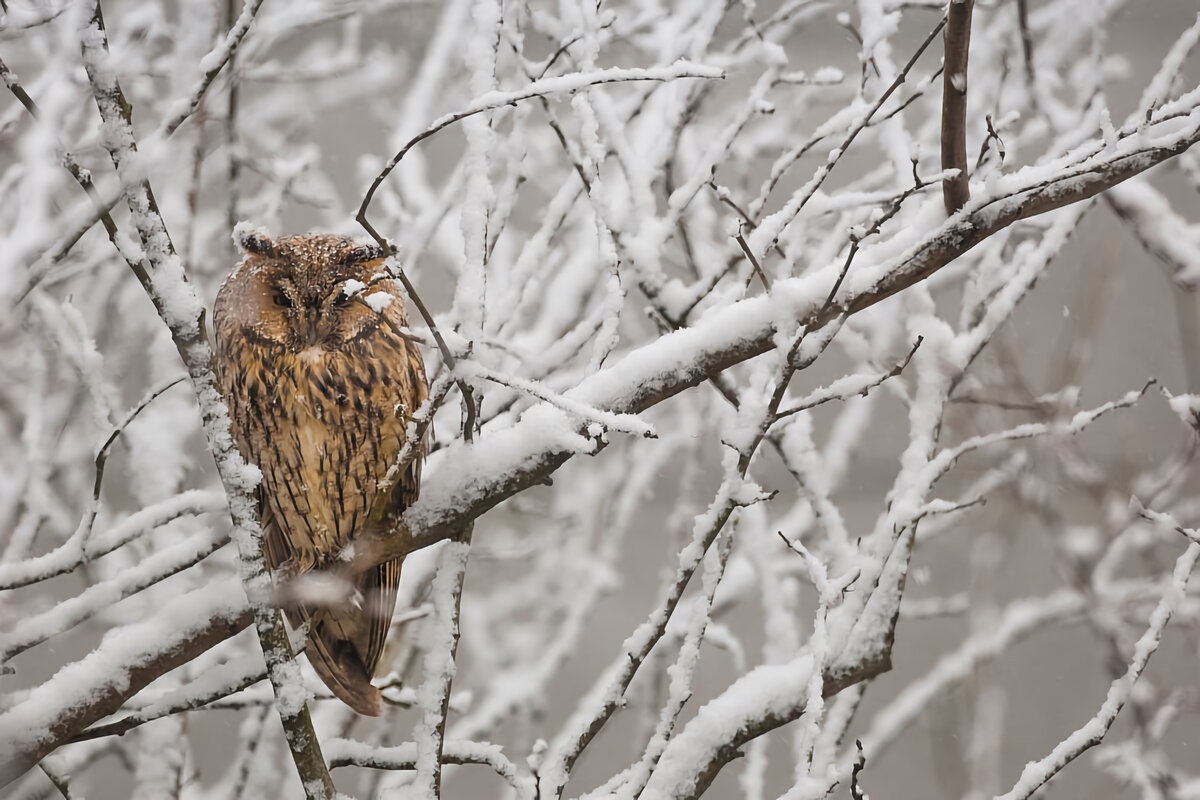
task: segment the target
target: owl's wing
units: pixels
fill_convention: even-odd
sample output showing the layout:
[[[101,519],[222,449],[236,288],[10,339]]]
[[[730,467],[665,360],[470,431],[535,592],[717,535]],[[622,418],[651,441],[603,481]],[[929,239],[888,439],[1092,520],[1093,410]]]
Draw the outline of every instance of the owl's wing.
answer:
[[[370,591],[364,593],[373,603],[368,607],[370,630],[364,660],[369,671],[373,674],[382,655],[395,605],[403,558],[398,558],[380,565],[371,576]],[[399,478],[388,500],[386,518],[399,514],[418,501],[423,460],[429,437],[428,428],[419,451]],[[406,366],[406,375],[404,404],[412,414],[425,402],[428,390],[422,361],[416,348],[400,342],[401,357]],[[398,437],[401,442],[407,432],[408,418],[395,419]],[[404,324],[404,319],[399,317],[398,324]]]
[[[380,564],[369,578],[369,590],[363,593],[371,602],[369,609],[370,630],[364,660],[368,669],[373,673],[382,655],[395,605],[403,557]],[[389,506],[400,512],[417,501],[419,493],[422,459],[419,455],[409,466],[396,485]]]
[[[394,609],[400,580],[403,556],[383,563],[359,579],[357,588],[363,600],[361,608],[355,607],[311,609],[302,607],[297,610],[309,627],[308,652],[310,663],[329,688],[341,699],[361,714],[378,715],[381,710],[381,693],[370,682],[382,656]],[[418,457],[409,467],[395,488],[393,501],[401,510],[417,500],[422,460]]]
[[[276,517],[264,495],[265,488],[260,484],[258,489],[259,519],[263,537],[262,542],[263,553],[267,568],[273,575],[283,565],[288,563],[294,558],[294,551],[286,534],[278,523]],[[298,624],[296,617],[289,612],[288,619],[294,625]]]

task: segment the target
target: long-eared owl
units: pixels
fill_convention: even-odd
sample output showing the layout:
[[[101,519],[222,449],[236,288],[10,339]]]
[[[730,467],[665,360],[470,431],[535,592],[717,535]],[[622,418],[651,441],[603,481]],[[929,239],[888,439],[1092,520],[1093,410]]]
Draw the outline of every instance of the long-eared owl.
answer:
[[[428,395],[423,363],[415,344],[401,333],[407,322],[399,284],[384,272],[382,249],[335,236],[309,235],[274,238],[240,226],[234,236],[245,256],[222,285],[214,307],[218,372],[231,414],[234,439],[243,455],[262,470],[259,499],[265,560],[280,582],[317,571],[337,569],[348,544],[371,526],[377,487],[400,453],[411,417]],[[335,695],[362,714],[378,715],[381,694],[370,682],[382,654],[395,603],[402,559],[396,559],[357,575],[346,603],[283,602],[292,625],[308,624],[307,656],[318,674]],[[389,503],[393,512],[408,506],[418,498],[421,452],[396,482]]]

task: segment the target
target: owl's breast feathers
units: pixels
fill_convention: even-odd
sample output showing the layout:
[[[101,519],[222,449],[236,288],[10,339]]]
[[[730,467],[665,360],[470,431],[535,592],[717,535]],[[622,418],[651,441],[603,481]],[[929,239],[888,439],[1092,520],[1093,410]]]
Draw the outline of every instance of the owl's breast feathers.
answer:
[[[287,566],[293,574],[310,570],[336,555],[366,523],[377,485],[400,452],[411,415],[425,399],[425,385],[419,357],[407,341],[382,329],[351,343],[345,350],[322,350],[318,347],[295,353],[286,350],[269,354],[256,342],[243,339],[239,347],[247,351],[230,359],[243,367],[223,377],[234,421],[235,435],[246,456],[257,463],[263,473],[263,495],[276,519],[287,531],[293,562]],[[415,495],[416,486],[404,486],[400,490]]]

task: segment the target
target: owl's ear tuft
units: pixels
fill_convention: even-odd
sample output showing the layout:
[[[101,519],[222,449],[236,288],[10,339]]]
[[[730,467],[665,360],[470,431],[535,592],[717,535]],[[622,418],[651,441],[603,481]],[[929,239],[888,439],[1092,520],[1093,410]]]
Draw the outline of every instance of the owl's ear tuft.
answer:
[[[235,243],[244,253],[268,256],[278,256],[279,248],[277,242],[264,230],[244,221],[236,225],[233,232],[233,238]]]
[[[385,258],[391,254],[382,247],[375,243],[364,243],[356,246],[345,256],[345,263],[349,265],[373,261]]]

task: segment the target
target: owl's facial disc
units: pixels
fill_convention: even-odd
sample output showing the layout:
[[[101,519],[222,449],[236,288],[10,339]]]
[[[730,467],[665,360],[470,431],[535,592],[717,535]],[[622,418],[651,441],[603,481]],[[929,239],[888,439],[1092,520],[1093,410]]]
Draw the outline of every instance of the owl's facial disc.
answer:
[[[363,282],[352,279],[348,288],[346,280],[339,280],[330,288],[324,283],[299,288],[289,280],[283,279],[277,285],[276,304],[284,313],[289,331],[288,340],[290,347],[297,352],[314,349],[336,349],[360,335],[377,322],[375,313],[359,301],[356,290],[361,288]]]

